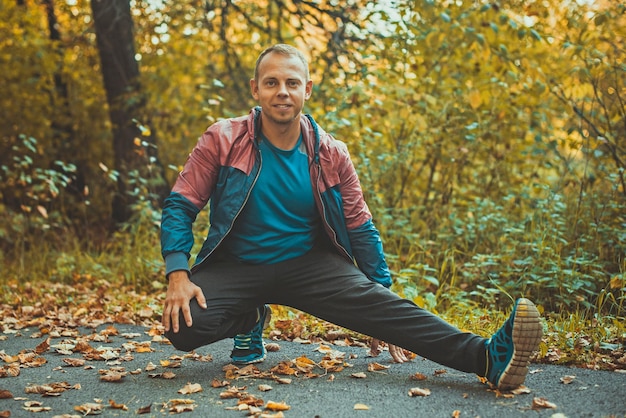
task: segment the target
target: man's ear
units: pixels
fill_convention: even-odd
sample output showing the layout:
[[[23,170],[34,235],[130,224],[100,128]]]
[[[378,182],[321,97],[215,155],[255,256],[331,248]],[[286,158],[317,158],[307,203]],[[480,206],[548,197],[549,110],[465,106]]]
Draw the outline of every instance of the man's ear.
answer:
[[[252,97],[256,100],[258,100],[258,87],[255,79],[253,78],[254,79],[250,79],[250,85],[251,93]]]
[[[308,80],[305,87],[305,100],[308,100],[311,96],[312,92],[312,88],[313,84],[312,80]]]

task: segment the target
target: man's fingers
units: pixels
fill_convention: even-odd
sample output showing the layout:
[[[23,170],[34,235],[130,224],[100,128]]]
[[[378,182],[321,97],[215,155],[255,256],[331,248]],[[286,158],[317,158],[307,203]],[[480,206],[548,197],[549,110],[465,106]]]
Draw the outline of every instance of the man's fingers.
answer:
[[[206,300],[201,288],[197,286],[194,295],[198,303],[201,308],[206,309],[207,305]]]
[[[390,345],[390,352],[395,362],[402,363],[408,361],[408,360],[402,349],[396,346]]]
[[[170,318],[172,331],[176,334],[179,330],[179,310],[180,309],[176,308],[171,310],[170,315],[168,315]]]
[[[164,309],[162,317],[162,324],[164,327],[166,332],[170,330],[170,310],[168,306],[167,305]]]
[[[373,356],[374,357],[379,355],[380,354],[379,347],[379,340],[374,338],[371,340],[370,347],[370,351],[369,355]]]
[[[183,317],[187,327],[191,327],[192,325],[192,319],[191,312],[189,306],[189,304],[185,304],[182,309],[183,313]]]

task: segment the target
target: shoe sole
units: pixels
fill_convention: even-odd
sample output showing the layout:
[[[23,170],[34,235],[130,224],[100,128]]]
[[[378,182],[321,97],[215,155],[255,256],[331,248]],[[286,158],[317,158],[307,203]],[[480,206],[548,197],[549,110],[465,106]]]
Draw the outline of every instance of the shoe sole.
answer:
[[[531,356],[537,349],[542,338],[542,327],[538,310],[530,300],[523,298],[518,301],[513,324],[513,340],[514,350],[513,355],[508,365],[501,375],[497,387],[504,390],[515,388],[523,384],[527,374]]]

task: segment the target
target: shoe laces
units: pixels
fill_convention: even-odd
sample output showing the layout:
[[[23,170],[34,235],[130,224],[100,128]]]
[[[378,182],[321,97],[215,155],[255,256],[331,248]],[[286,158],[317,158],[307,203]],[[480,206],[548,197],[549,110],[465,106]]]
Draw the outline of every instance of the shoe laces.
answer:
[[[240,350],[250,350],[251,338],[250,334],[237,334],[234,338],[234,348]]]

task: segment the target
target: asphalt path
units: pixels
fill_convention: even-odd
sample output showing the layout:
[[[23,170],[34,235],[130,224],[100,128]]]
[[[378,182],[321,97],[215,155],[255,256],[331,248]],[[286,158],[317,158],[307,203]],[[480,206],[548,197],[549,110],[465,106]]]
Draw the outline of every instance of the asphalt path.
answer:
[[[9,413],[11,417],[62,417],[83,416],[89,412],[107,417],[137,416],[141,410],[146,417],[172,416],[176,400],[185,399],[192,411],[180,412],[182,416],[205,417],[246,417],[251,411],[237,409],[238,399],[224,399],[220,396],[229,389],[241,396],[264,401],[258,410],[269,416],[280,416],[280,412],[264,409],[270,401],[290,407],[281,413],[286,417],[498,417],[626,417],[626,374],[533,363],[526,384],[529,393],[517,394],[498,393],[479,381],[476,376],[449,369],[419,357],[406,364],[393,364],[387,352],[376,358],[368,357],[366,347],[329,346],[317,344],[277,341],[279,351],[270,352],[255,374],[227,375],[232,340],[226,340],[203,347],[191,355],[176,350],[168,344],[148,335],[146,328],[132,325],[114,325],[119,334],[100,341],[89,342],[107,359],[88,359],[82,365],[71,367],[68,359],[85,360],[85,354],[70,351],[76,336],[51,338],[49,349],[40,355],[48,361],[39,367],[22,367],[18,376],[0,378],[0,393],[12,395],[0,401],[0,415]],[[5,359],[32,352],[47,338],[35,335],[35,329],[0,335],[0,353]],[[326,372],[324,368],[313,365],[312,372],[318,377],[306,377],[302,372],[289,376],[269,372],[277,365],[303,356],[320,365],[323,358],[341,359],[343,370]],[[55,396],[27,392],[27,387],[47,387],[67,387]],[[428,389],[428,396],[408,396],[412,388]],[[80,335],[99,335],[104,326],[95,330],[81,329]],[[103,381],[103,376],[116,374],[122,375],[117,382]],[[223,387],[212,387],[213,380],[228,383]],[[382,366],[380,370],[372,370],[374,362]],[[125,409],[112,409],[110,400],[116,405]],[[10,365],[0,360],[0,368]],[[416,381],[418,372],[425,379]],[[183,404],[177,408],[188,408]]]

